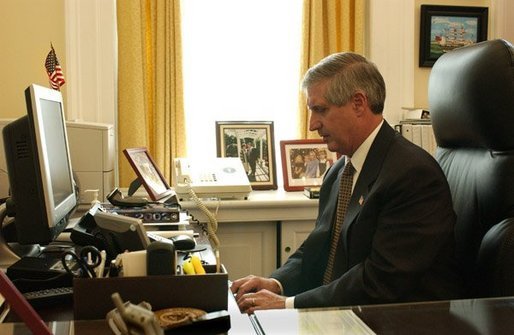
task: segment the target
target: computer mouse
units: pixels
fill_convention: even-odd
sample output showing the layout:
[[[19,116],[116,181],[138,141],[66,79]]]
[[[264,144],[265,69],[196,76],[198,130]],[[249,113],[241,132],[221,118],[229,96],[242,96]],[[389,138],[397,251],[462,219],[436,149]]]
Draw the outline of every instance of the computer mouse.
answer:
[[[174,245],[176,250],[187,250],[194,249],[196,246],[196,242],[194,238],[194,237],[187,235],[183,234],[185,235],[179,235],[171,237],[170,238]]]

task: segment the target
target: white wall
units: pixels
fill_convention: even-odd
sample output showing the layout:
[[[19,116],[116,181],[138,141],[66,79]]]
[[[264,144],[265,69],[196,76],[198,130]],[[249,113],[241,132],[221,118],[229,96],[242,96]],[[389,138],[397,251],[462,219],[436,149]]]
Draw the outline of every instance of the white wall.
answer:
[[[384,113],[386,120],[391,124],[397,123],[401,117],[401,107],[414,107],[414,68],[415,64],[414,41],[415,37],[414,22],[414,1],[396,0],[370,0],[368,22],[370,36],[367,47],[367,56],[377,65],[383,76],[386,83],[386,102]]]
[[[111,124],[116,125],[117,97],[117,58],[116,7],[115,0],[65,0],[65,28],[67,71],[67,120],[78,120]]]

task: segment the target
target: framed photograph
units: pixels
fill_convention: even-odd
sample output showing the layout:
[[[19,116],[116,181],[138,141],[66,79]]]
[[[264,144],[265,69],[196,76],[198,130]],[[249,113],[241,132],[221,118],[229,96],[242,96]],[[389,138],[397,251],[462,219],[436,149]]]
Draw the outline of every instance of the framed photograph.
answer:
[[[138,186],[142,183],[153,202],[165,197],[173,192],[165,178],[153,160],[146,147],[142,147],[138,148],[129,148],[122,150],[138,178],[132,183]],[[133,185],[131,185],[131,189],[134,189]]]
[[[327,144],[320,139],[304,139],[302,140],[288,140],[280,142],[282,165],[283,170],[284,188],[287,191],[303,191],[305,187],[321,186],[324,175],[328,169],[337,159],[337,153],[328,151]]]
[[[440,56],[445,53],[457,48],[477,43],[487,39],[488,14],[488,7],[448,6],[426,5],[421,5],[421,12],[419,67],[431,67]]]
[[[216,121],[217,151],[218,157],[240,157],[252,187],[255,190],[262,190],[277,189],[276,173],[274,149],[274,130],[272,121]]]

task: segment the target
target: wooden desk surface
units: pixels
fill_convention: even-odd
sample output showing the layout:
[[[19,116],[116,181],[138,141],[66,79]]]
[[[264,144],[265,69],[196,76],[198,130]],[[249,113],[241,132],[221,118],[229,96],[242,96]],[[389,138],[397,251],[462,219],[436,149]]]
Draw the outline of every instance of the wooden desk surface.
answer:
[[[471,335],[480,334],[509,335],[514,334],[514,297],[461,300],[402,304],[356,306],[345,308],[290,310],[273,310],[256,312],[256,318],[265,334],[282,334],[286,330],[291,334],[308,334],[311,329],[337,329],[343,334],[343,313],[338,314],[333,311],[352,311],[361,320],[376,334],[385,335],[392,334],[397,335],[428,334],[449,335],[462,334]],[[320,315],[320,311],[326,312]],[[330,318],[325,317],[331,314]]]
[[[509,334],[514,334],[514,297],[500,298],[459,300],[440,302],[428,302],[424,303],[368,306],[353,308],[354,312],[374,331],[378,334],[438,334],[442,335],[467,334],[492,334],[496,335]]]
[[[435,302],[365,306],[354,306],[345,310],[352,310],[375,334],[392,334],[396,335],[409,334],[437,334],[445,335],[464,334],[469,335],[480,334],[509,335],[514,334],[514,297],[461,300]],[[305,320],[309,312],[344,310],[338,309],[273,310],[256,312],[258,322],[262,321],[261,326],[266,334],[283,334],[279,331],[286,329],[290,331],[302,325],[302,319]],[[48,324],[56,335],[63,334],[70,335],[74,334],[95,335],[111,333],[105,320],[92,320],[88,321],[56,321]],[[240,314],[233,298],[229,292],[229,312],[231,316],[231,328],[228,334],[251,334],[255,332],[248,317],[244,314]],[[2,323],[0,327],[0,334],[14,334],[18,335],[29,334],[23,324],[15,323]],[[327,322],[326,318],[321,318],[320,322]],[[301,333],[301,329],[297,329],[297,333]]]

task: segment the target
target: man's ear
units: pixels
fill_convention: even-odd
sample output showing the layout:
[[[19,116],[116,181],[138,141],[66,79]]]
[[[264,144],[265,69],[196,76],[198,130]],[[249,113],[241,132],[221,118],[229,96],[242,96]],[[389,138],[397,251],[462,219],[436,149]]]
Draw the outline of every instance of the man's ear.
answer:
[[[358,91],[353,95],[352,100],[352,104],[358,115],[360,115],[364,112],[365,108],[367,105],[367,99],[366,95],[362,92]]]

